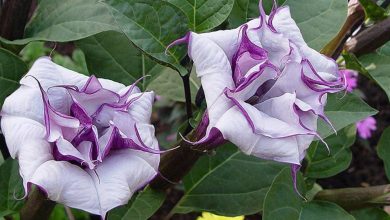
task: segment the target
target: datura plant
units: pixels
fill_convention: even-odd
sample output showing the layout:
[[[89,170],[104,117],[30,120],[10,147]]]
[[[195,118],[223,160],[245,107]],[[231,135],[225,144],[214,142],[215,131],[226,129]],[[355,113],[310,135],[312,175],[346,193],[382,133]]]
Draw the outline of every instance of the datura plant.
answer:
[[[0,105],[1,109],[0,156],[0,219],[44,220],[49,219],[203,219],[278,219],[299,220],[322,219],[380,220],[390,218],[385,206],[389,204],[390,186],[386,177],[390,175],[390,122],[388,115],[390,87],[389,1],[356,0],[194,0],[40,0],[0,0]]]

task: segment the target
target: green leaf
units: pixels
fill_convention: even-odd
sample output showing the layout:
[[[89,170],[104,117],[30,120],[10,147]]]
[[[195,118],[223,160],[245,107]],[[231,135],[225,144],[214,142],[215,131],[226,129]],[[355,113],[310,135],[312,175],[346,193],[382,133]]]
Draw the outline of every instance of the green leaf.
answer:
[[[389,99],[390,99],[390,42],[388,42],[388,43],[376,51],[376,52],[361,56],[359,59],[364,66],[365,66],[368,71],[370,75],[376,82],[386,93]]]
[[[276,176],[265,198],[263,212],[263,220],[288,219],[289,220],[327,220],[331,219],[334,220],[354,220],[354,218],[344,210],[335,204],[329,202],[319,201],[304,202],[294,190],[290,169],[289,168],[285,168]],[[298,174],[298,187],[303,185],[302,179]],[[301,188],[299,192],[304,192]]]
[[[356,130],[355,126],[349,126],[338,133],[328,137],[324,141],[329,145],[330,155],[324,143],[317,141],[313,142],[310,147],[307,153],[306,157],[307,161],[307,165],[305,171],[305,176],[312,178],[325,178],[333,176],[339,173],[348,168],[352,159],[352,153],[349,148],[355,141],[356,134]]]
[[[390,127],[389,127],[384,130],[380,139],[378,143],[377,150],[378,156],[383,160],[387,177],[389,180],[390,178]]]
[[[0,108],[6,97],[16,90],[19,86],[19,81],[22,77],[27,71],[27,66],[20,58],[6,50],[0,48]]]
[[[164,0],[171,3],[179,8],[186,14],[189,21],[189,26],[192,31],[197,32],[205,32],[212,29],[216,27],[226,20],[230,13],[233,7],[234,0]]]
[[[110,211],[108,216],[108,220],[125,220],[129,219],[134,220],[146,220],[155,213],[165,200],[165,194],[162,192],[156,191],[150,188],[146,188],[145,190],[141,192],[133,199],[127,205],[116,208],[114,210]]]
[[[147,75],[151,77],[145,77],[139,85],[141,89],[145,89],[147,85],[161,73],[163,67],[152,60],[138,50],[124,34],[111,31],[109,32],[105,32],[77,41],[76,44],[85,54],[87,64],[89,72],[99,77],[110,79],[128,85],[133,83],[140,78]],[[173,73],[175,75],[179,74]]]
[[[53,62],[59,64],[59,65],[71,70],[81,73],[85,75],[89,75],[84,54],[80,49],[73,50],[72,57],[66,56],[56,53],[54,53],[53,58]]]
[[[361,74],[369,78],[369,79],[373,79],[372,78],[369,73],[364,66],[363,66],[355,55],[351,53],[345,52],[344,51],[342,55],[345,61],[346,65],[346,69],[350,69],[358,71]]]
[[[200,159],[184,179],[185,194],[177,204],[174,211],[178,213],[186,213],[194,211],[208,211],[219,215],[230,216],[234,216],[252,214],[259,212],[262,208],[263,199],[274,177],[285,165],[263,160],[242,154],[236,146],[228,144],[218,149],[215,156],[205,156]]]
[[[150,90],[163,97],[173,101],[181,102],[185,102],[184,89],[183,83],[180,75],[176,74],[174,70],[169,68],[164,67],[160,72],[162,73],[148,85],[147,90]],[[196,77],[196,73],[191,73],[190,79],[191,95],[191,100],[194,104],[195,102],[196,95],[201,85],[199,79]]]
[[[266,195],[264,200],[263,211],[263,220],[285,219],[287,215],[290,220],[299,219],[300,211],[302,208],[303,203],[301,198],[299,196],[295,191],[293,187],[293,182],[291,174],[290,168],[285,168],[281,171],[280,171],[274,179]],[[301,186],[303,186],[301,175],[299,175],[298,178],[298,183],[297,183],[300,193],[303,193],[304,191]]]
[[[188,21],[184,13],[168,2],[151,0],[107,0],[106,4],[114,8],[112,14],[115,19],[117,24],[123,32],[134,44],[148,55],[161,62],[177,70],[183,75],[187,74],[186,69],[179,64],[186,52],[186,48],[182,46],[176,46],[166,51],[168,45],[175,40],[184,36],[188,30],[187,25]]]
[[[247,22],[252,19],[259,17],[259,0],[235,0],[234,6],[232,11],[228,19],[230,28],[235,28]],[[268,1],[263,1],[263,5],[266,12],[270,12],[270,11],[272,7],[273,1],[270,1],[266,0]],[[284,0],[278,0],[278,4],[282,4],[286,1]]]
[[[315,202],[310,202],[303,205],[303,208],[299,219],[302,220],[314,220],[312,219],[321,220],[330,220],[328,219],[337,220],[355,220],[355,218],[336,204],[324,201],[313,201]]]
[[[386,10],[384,9],[378,5],[372,0],[359,0],[360,3],[363,7],[366,15],[366,19],[369,19],[373,21],[379,21],[387,18],[388,15],[387,14]]]
[[[302,33],[305,40],[309,46],[318,51],[322,48],[337,34],[339,30],[342,26],[346,19],[347,13],[347,1],[339,0],[287,0],[284,5],[289,5],[293,19],[295,20]]]
[[[100,0],[41,0],[32,19],[27,26],[25,32],[25,39],[10,41],[3,41],[9,44],[26,44],[29,42],[37,40],[63,42],[77,40],[83,38],[108,30],[112,30],[121,31],[116,25],[116,23],[110,12],[110,8],[106,7]]]
[[[357,220],[390,220],[390,215],[386,213],[383,209],[379,208],[366,208],[364,209],[356,210],[351,212],[351,213],[355,218]]]
[[[345,127],[368,117],[374,115],[378,112],[371,107],[358,97],[353,94],[346,94],[343,98],[343,94],[339,93],[337,94],[332,94],[328,95],[328,99],[327,104],[325,108],[325,113],[328,117],[337,131]],[[325,138],[334,133],[332,129],[323,120],[319,120],[318,127],[318,131],[321,137]]]
[[[24,201],[17,198],[22,198],[24,194],[24,188],[23,190],[22,180],[19,174],[19,167],[17,161],[12,159],[7,159],[0,167],[0,217],[11,214],[16,213],[20,210],[24,202]]]

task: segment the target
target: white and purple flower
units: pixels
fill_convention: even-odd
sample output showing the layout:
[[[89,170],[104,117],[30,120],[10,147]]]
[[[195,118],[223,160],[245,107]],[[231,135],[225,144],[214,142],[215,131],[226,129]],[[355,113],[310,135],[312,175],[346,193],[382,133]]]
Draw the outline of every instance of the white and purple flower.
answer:
[[[205,127],[205,132],[198,128],[201,138],[195,145],[215,145],[227,140],[239,147],[244,153],[266,159],[293,164],[294,172],[298,169],[308,147],[315,137],[320,138],[316,131],[318,116],[330,124],[324,113],[324,107],[326,103],[328,93],[334,93],[344,90],[346,86],[344,76],[339,72],[337,64],[332,60],[311,49],[305,42],[295,22],[291,17],[289,7],[276,7],[276,2],[270,14],[266,15],[260,0],[260,17],[242,25],[236,29],[199,34],[191,32],[171,45],[188,42],[188,53],[194,62],[197,74],[200,78],[205,94],[207,105],[207,112],[200,127]]]
[[[127,87],[119,83],[103,79],[98,79],[94,76],[88,77],[64,68],[52,62],[49,58],[45,57],[37,60],[27,74],[20,82],[21,86],[5,100],[1,113],[1,128],[6,140],[11,156],[19,160],[20,170],[26,192],[30,190],[31,183],[36,185],[47,194],[48,198],[68,206],[84,210],[104,217],[109,210],[117,206],[126,204],[133,194],[151,180],[157,173],[160,158],[158,143],[154,135],[154,128],[150,123],[150,119],[154,97],[154,92],[142,92],[134,84]]]

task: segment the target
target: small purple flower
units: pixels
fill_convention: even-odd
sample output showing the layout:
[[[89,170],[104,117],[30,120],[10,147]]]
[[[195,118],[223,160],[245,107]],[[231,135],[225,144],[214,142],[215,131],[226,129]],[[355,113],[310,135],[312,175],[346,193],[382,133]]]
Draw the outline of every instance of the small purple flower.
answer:
[[[372,136],[372,132],[376,130],[377,129],[376,125],[376,121],[373,117],[369,117],[365,119],[361,121],[360,121],[356,124],[359,136],[363,139],[368,139]]]
[[[275,3],[270,15],[266,15],[260,0],[260,17],[242,25],[236,29],[199,34],[191,32],[171,45],[188,42],[188,53],[194,62],[197,74],[200,78],[205,94],[207,105],[207,112],[198,131],[198,136],[204,137],[197,142],[192,144],[209,146],[219,144],[225,140],[232,142],[245,153],[266,159],[295,164],[294,169],[298,169],[307,149],[314,138],[320,136],[316,133],[318,116],[331,124],[324,113],[324,107],[326,103],[328,93],[335,93],[345,89],[345,80],[343,75],[339,72],[337,64],[332,60],[311,49],[305,42],[295,22],[291,17],[289,8],[286,6],[277,8]]]
[[[346,90],[349,92],[351,92],[357,87],[358,73],[356,71],[348,69],[344,69],[346,70],[340,70],[340,71],[345,77],[346,82],[347,86]]]
[[[11,156],[19,160],[20,170],[26,193],[30,190],[31,184],[35,184],[47,194],[48,198],[71,207],[81,209],[104,217],[109,210],[117,206],[126,204],[133,194],[151,180],[157,173],[160,158],[158,143],[154,135],[154,128],[150,123],[151,110],[154,99],[154,92],[141,92],[134,84],[127,87],[119,83],[103,79],[98,79],[94,76],[88,77],[64,68],[52,62],[48,57],[37,59],[28,74],[20,80],[21,87],[5,100],[2,110],[1,128],[6,140]]]

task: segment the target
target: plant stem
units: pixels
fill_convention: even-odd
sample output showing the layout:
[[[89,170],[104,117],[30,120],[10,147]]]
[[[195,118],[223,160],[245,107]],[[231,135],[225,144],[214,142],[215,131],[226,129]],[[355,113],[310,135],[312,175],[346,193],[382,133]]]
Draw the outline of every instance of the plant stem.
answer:
[[[5,139],[4,135],[0,134],[0,151],[4,159],[8,159],[10,156],[10,154],[6,145]]]
[[[49,218],[52,211],[55,205],[55,202],[48,200],[46,195],[42,192],[36,187],[30,194],[27,200],[20,213],[21,220],[37,220],[35,219],[45,220]]]
[[[193,116],[192,106],[191,95],[190,76],[192,69],[193,64],[191,60],[188,56],[186,56],[181,63],[187,70],[187,74],[183,76],[181,76],[183,83],[185,98],[186,109],[187,117],[187,126],[185,132],[184,130],[184,135],[186,135],[193,129],[190,124],[190,120]]]
[[[366,29],[350,40],[346,43],[344,48],[349,52],[353,53],[358,56],[371,52],[375,50],[383,45],[390,40],[390,17]]]
[[[332,57],[333,59],[337,59],[340,55],[343,49],[345,43],[355,30],[363,23],[365,15],[363,8],[359,5],[355,5],[349,6],[348,11],[348,16],[345,22],[342,27],[338,33],[321,51],[321,53],[329,57]]]
[[[191,96],[190,79],[190,74],[186,74],[188,75],[182,76],[182,78],[184,87],[185,99],[186,105],[187,119],[189,120],[193,117],[192,106]]]
[[[27,22],[30,9],[33,0],[8,0],[3,3],[1,11],[0,20],[0,36],[1,36],[9,40],[13,40],[18,39],[23,37],[24,33],[25,26]]]
[[[176,146],[181,146],[181,147],[173,151],[168,152],[163,155],[160,162],[159,169],[159,175],[151,182],[150,186],[155,189],[165,190],[171,186],[175,183],[180,181],[189,171],[203,153],[202,152],[191,149],[191,145],[184,141],[185,140],[180,140]],[[189,139],[194,139],[195,133],[194,131],[188,135]]]
[[[337,204],[347,210],[351,210],[363,208],[372,206],[389,205],[390,203],[390,185],[380,185],[382,186],[362,187],[351,188],[337,189],[329,189],[320,191],[314,198],[316,200],[322,200],[332,202]]]

